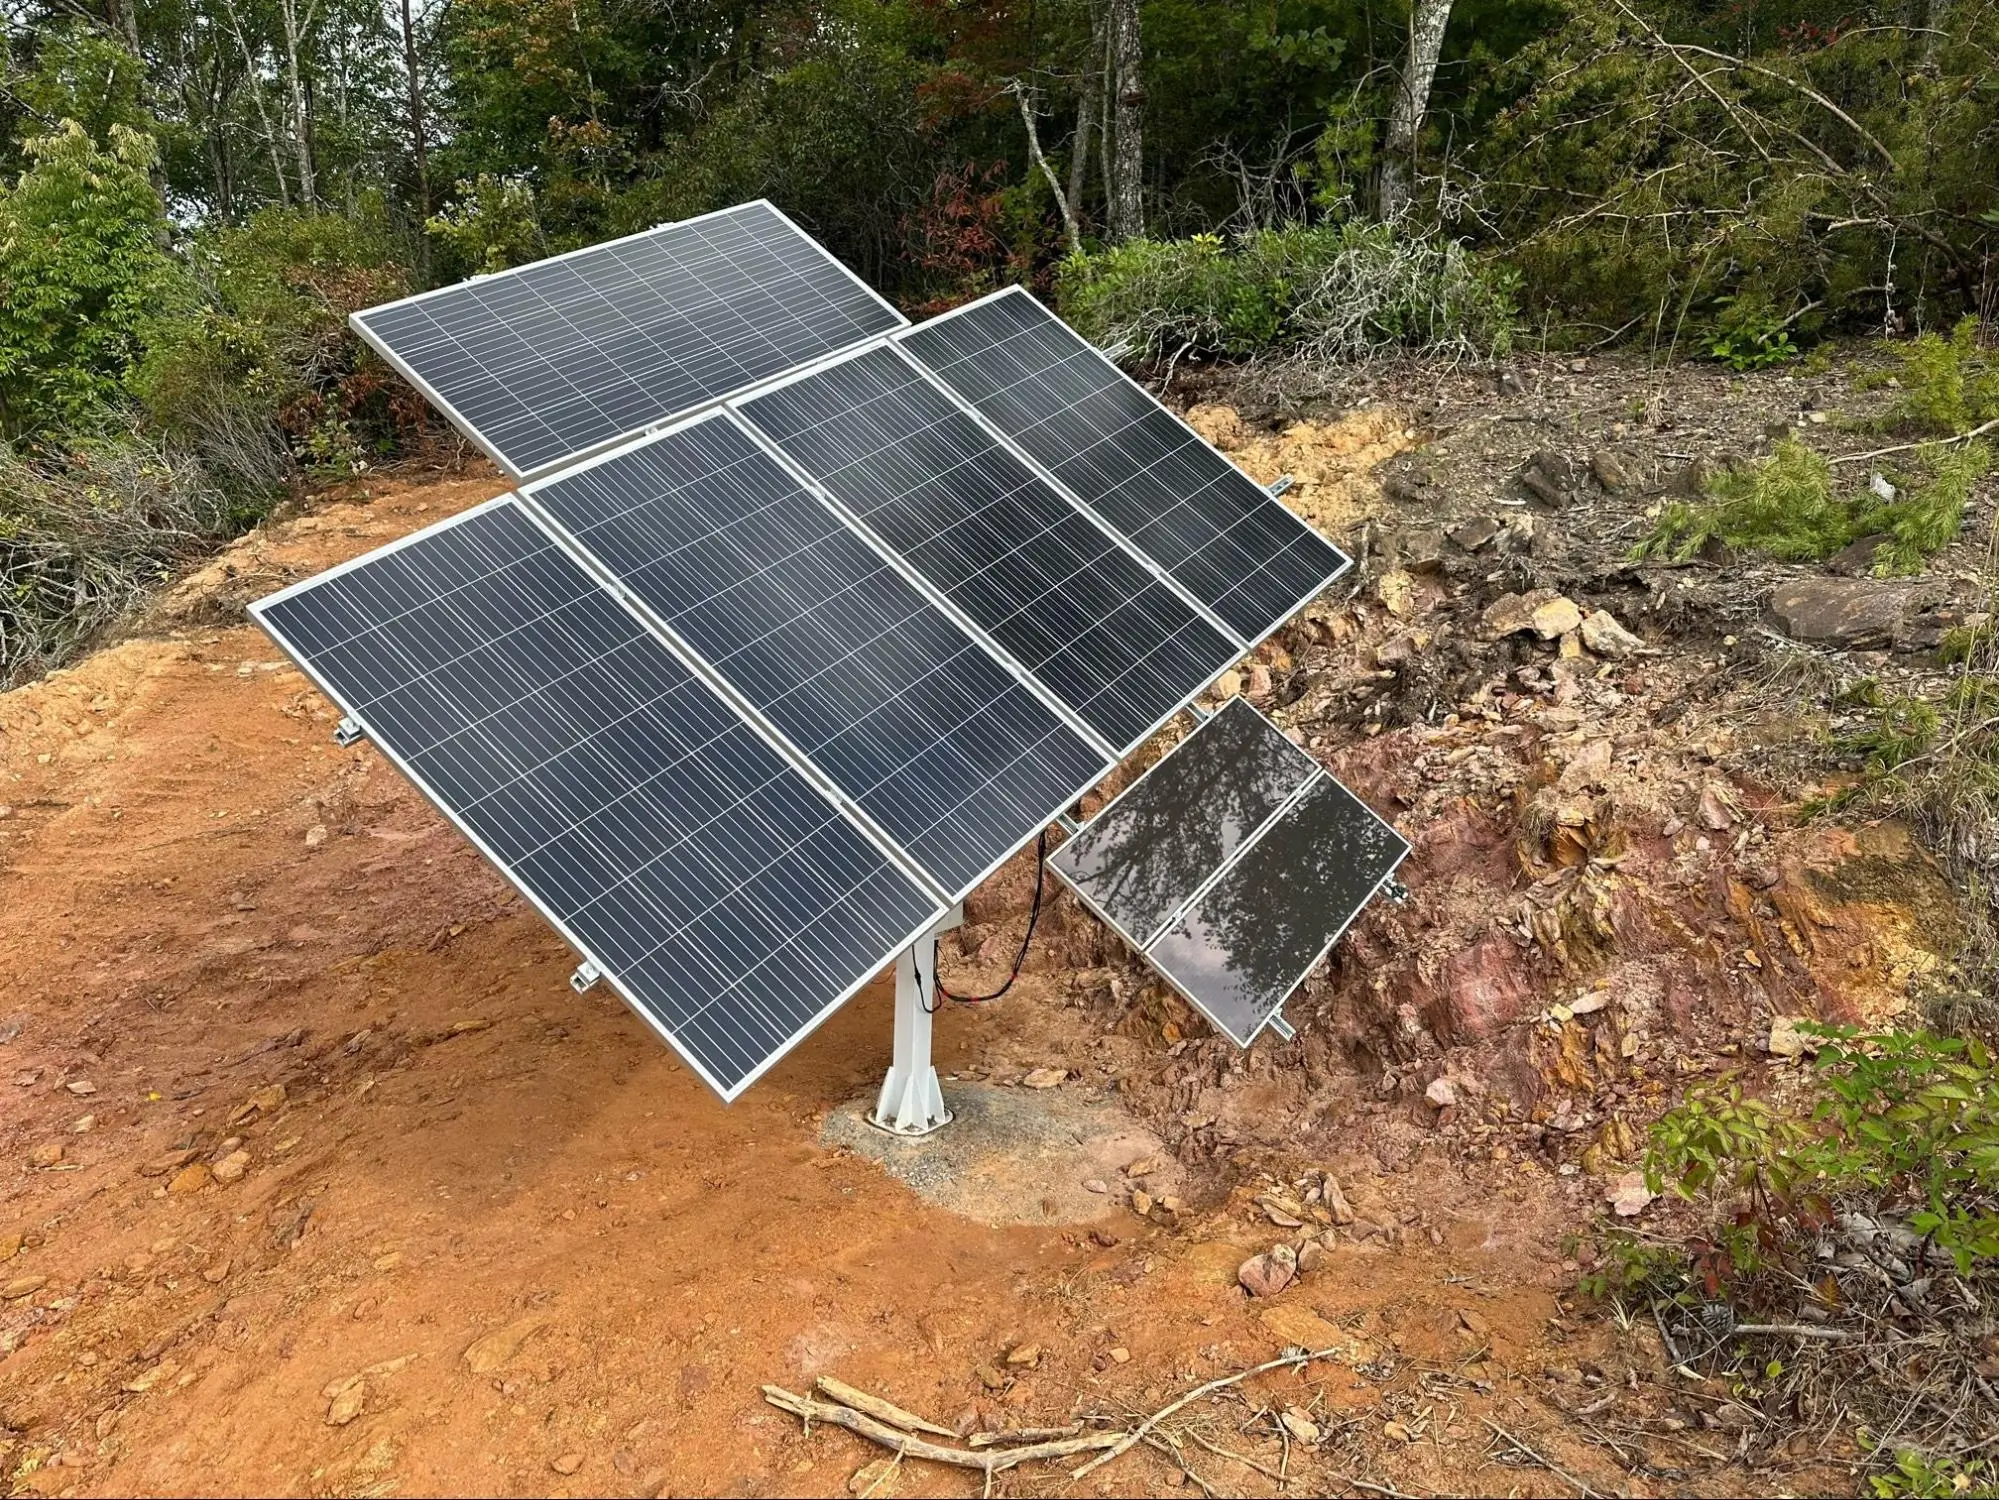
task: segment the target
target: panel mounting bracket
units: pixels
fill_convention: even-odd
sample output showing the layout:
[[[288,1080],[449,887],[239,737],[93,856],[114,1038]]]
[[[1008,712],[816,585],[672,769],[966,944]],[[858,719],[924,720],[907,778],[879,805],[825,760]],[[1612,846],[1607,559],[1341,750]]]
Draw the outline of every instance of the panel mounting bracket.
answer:
[[[1294,477],[1289,474],[1283,474],[1266,486],[1267,493],[1273,498],[1279,497],[1289,489],[1294,484]]]
[[[1267,1029],[1283,1041],[1290,1041],[1296,1034],[1295,1028],[1291,1025],[1280,1010],[1270,1016],[1265,1024]]]
[[[1410,890],[1398,879],[1390,877],[1381,888],[1381,894],[1392,903],[1399,905],[1404,903],[1410,898]]]
[[[342,748],[348,748],[365,738],[365,731],[360,723],[351,716],[344,716],[334,730],[333,737],[335,744]]]
[[[570,986],[577,994],[583,994],[595,986],[601,977],[601,972],[595,964],[587,960],[577,966],[570,978]]]

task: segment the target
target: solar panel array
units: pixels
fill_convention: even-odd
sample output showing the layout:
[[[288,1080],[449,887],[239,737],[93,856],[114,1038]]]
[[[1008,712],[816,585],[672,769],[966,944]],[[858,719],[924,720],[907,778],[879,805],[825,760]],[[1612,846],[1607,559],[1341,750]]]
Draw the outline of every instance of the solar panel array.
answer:
[[[1272,1019],[1409,852],[1406,840],[1243,700],[1233,699],[1110,803],[1048,861],[1060,879],[1226,1035],[1244,1047]]]
[[[577,946],[603,966],[627,999],[724,1098],[734,1098],[796,1036],[873,975],[885,954],[905,945],[942,915],[942,904],[919,888],[509,497],[252,606],[261,624]]]
[[[1036,475],[894,348],[877,347],[742,402],[738,409],[890,549],[1070,707],[1121,755],[1136,747],[1237,658],[1242,650],[1098,526]]]
[[[727,416],[707,419],[528,488],[527,495],[709,664],[957,899],[1111,769],[1107,759],[879,556]]]
[[[737,1093],[1347,564],[1346,560],[1024,295],[1001,295],[916,329],[767,203],[754,203],[356,314],[355,327],[525,488],[259,603],[256,617],[724,1099]],[[1057,869],[1232,1035],[1259,1024],[1270,994],[1372,867],[1368,831],[1312,763],[1245,706],[1231,706],[1165,761],[1060,853]],[[1246,925],[1257,904],[1295,905],[1293,890],[1313,893],[1313,913],[1278,912],[1278,936]]]
[[[353,325],[510,473],[524,478],[814,359],[904,325],[902,316],[766,202],[760,201],[360,312]]]
[[[1024,290],[1011,288],[898,335],[899,344],[1149,556],[1248,642],[1262,640],[1349,566],[1349,559],[1274,499]]]

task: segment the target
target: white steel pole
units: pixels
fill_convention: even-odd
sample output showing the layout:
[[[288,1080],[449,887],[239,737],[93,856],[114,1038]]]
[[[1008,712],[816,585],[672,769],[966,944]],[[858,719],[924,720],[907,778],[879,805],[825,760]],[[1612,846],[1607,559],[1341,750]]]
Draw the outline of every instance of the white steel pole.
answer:
[[[950,1123],[954,1115],[945,1107],[931,1052],[933,1015],[930,1007],[936,1003],[925,991],[935,986],[937,933],[963,922],[960,907],[898,957],[896,967],[896,1001],[892,1059],[870,1120],[877,1127],[898,1135],[921,1136]]]

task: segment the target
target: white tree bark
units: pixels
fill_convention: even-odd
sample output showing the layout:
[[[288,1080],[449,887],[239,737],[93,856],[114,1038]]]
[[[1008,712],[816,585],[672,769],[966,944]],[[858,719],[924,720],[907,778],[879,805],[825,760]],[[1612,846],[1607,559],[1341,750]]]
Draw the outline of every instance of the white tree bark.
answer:
[[[1075,211],[1053,169],[1044,154],[1039,139],[1034,109],[1034,90],[1016,78],[1009,87],[1016,96],[1025,129],[1031,159],[1045,179],[1063,220],[1070,253],[1079,254],[1081,250],[1080,230]]]
[[[1145,231],[1143,200],[1143,118],[1145,99],[1139,0],[1109,0],[1110,49],[1115,75],[1115,132],[1111,214],[1111,233],[1123,241],[1142,237]]]
[[[1078,85],[1077,124],[1069,163],[1067,196],[1072,211],[1080,221],[1083,214],[1092,139],[1103,90],[1105,12],[1100,1],[1091,5],[1091,35],[1087,62]]]
[[[301,202],[310,209],[316,202],[316,174],[312,148],[310,112],[300,59],[316,19],[318,0],[312,0],[301,17],[296,0],[280,0],[279,11],[284,29],[285,51],[285,80],[289,100]]]
[[[1416,148],[1452,6],[1452,0],[1413,0],[1410,22],[1408,53],[1392,99],[1379,187],[1378,207],[1381,218],[1397,217],[1408,205]]]

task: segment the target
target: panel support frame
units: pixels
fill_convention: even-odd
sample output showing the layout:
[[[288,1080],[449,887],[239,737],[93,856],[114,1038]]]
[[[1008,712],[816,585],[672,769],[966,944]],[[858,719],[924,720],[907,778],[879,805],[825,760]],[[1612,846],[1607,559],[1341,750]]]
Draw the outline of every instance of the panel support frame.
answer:
[[[935,1010],[926,991],[937,983],[936,952],[938,935],[964,924],[962,901],[897,958],[895,970],[895,1004],[892,1060],[879,1091],[876,1106],[867,1118],[869,1125],[892,1135],[914,1137],[926,1136],[951,1123],[955,1115],[945,1104],[932,1056],[932,1039]]]

